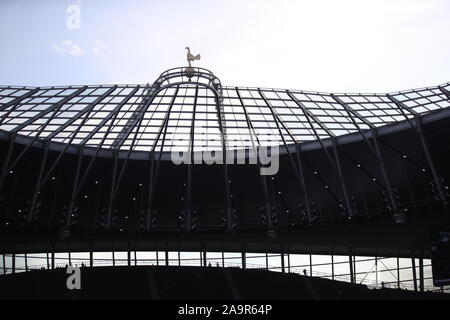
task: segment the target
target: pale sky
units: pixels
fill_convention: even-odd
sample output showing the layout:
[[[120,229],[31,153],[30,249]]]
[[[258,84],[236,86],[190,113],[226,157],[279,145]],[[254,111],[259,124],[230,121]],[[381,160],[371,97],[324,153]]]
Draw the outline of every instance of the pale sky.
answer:
[[[187,65],[185,46],[190,46],[194,54],[201,53],[202,59],[194,65],[209,69],[217,75],[225,86],[271,87],[336,92],[388,92],[440,84],[450,81],[450,0],[313,0],[309,1],[291,0],[203,0],[176,1],[58,0],[1,0],[0,5],[0,85],[53,85],[127,83],[133,84],[153,82],[159,74],[169,68]],[[80,10],[80,28],[68,29],[67,22],[71,15],[66,11],[74,6]]]

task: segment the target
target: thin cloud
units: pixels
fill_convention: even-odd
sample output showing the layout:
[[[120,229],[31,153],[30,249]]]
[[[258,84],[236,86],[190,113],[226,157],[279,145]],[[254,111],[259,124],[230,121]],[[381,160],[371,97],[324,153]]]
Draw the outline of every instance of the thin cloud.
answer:
[[[101,41],[100,40],[96,40],[95,44],[92,48],[91,50],[94,55],[97,56],[107,57],[106,52],[107,45]]]
[[[53,45],[53,49],[59,54],[64,55],[79,56],[87,54],[87,51],[83,49],[72,41],[70,40],[65,40],[59,44],[55,44]]]

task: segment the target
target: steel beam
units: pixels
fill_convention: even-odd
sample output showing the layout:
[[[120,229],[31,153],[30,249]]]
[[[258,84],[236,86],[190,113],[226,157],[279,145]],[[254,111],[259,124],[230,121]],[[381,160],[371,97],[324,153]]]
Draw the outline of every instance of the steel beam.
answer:
[[[150,166],[150,179],[148,199],[148,210],[152,210],[152,202],[157,179],[159,171],[159,167],[166,137],[169,119],[170,119],[170,114],[176,98],[177,94],[179,90],[179,86],[177,86],[176,91],[173,97],[170,105],[167,111],[165,118],[163,122],[150,152],[151,161]],[[163,135],[162,140],[160,151],[158,155],[159,156],[157,161],[156,168],[154,168],[155,155],[154,153],[161,134]]]
[[[192,168],[194,160],[194,146],[195,148],[194,141],[195,125],[197,102],[199,86],[196,86],[195,95],[192,114],[191,126],[190,135],[189,148],[190,156],[190,160],[187,167],[187,180],[186,201],[185,206],[186,210],[185,214],[186,214],[184,222],[187,227],[186,227],[185,231],[189,232],[192,226],[191,224],[192,214],[192,178],[193,180],[192,173]]]
[[[122,129],[115,140],[112,144],[112,148],[119,150],[128,137],[136,126],[136,124],[141,123],[144,115],[147,110],[154,100],[157,95],[160,91],[154,91],[151,96],[146,97],[146,93],[143,89],[141,96],[142,101],[138,102],[141,106],[140,110],[136,110],[128,121],[132,123],[126,123]]]
[[[347,209],[348,216],[351,218],[353,217],[353,212],[348,193],[341,164],[340,156],[338,151],[336,137],[313,113],[309,111],[307,107],[300,101],[288,90],[285,91],[288,95],[297,105],[303,112],[307,120],[309,125],[317,139],[334,170],[337,176],[342,189]],[[321,138],[311,120],[312,118],[330,137],[332,143],[332,147],[334,155],[334,160],[329,153],[326,147],[323,143]],[[327,189],[335,200],[339,205],[339,201],[331,190]]]
[[[8,150],[6,154],[5,159],[3,163],[2,169],[0,177],[0,190],[1,190],[3,183],[8,173],[8,168],[9,162],[11,157],[15,142],[16,138],[16,134],[12,134],[10,137],[10,140]]]
[[[117,87],[117,85],[115,85],[104,93],[104,94],[99,97],[83,109],[73,116],[61,126],[45,138],[49,140],[51,140],[52,139],[76,121],[82,116],[87,113],[89,115],[98,103],[99,103],[111,94]]]
[[[76,191],[77,189],[80,176],[83,159],[82,153],[83,147],[81,147],[83,146],[79,147],[79,154],[78,159],[75,176],[70,200],[65,221],[65,226],[66,228],[70,228],[72,221],[71,216],[75,206],[75,199],[77,194]]]
[[[46,142],[43,153],[44,152],[41,164],[36,182],[36,184],[31,202],[30,203],[28,212],[26,216],[26,222],[31,223],[33,219],[34,211],[36,203],[37,200],[39,195],[40,189],[40,183],[43,175],[48,154],[48,142]]]
[[[84,145],[112,118],[116,118],[118,113],[121,109],[136,93],[139,89],[140,87],[139,85],[133,89],[112,111],[96,126],[94,130],[87,135],[81,142],[80,144]],[[113,125],[111,124],[110,128]]]
[[[71,94],[62,99],[58,102],[52,105],[48,108],[38,113],[38,114],[31,118],[27,120],[18,126],[14,128],[11,132],[18,132],[20,131],[37,120],[40,119],[47,114],[53,111],[57,112],[62,106],[80,94],[87,89],[87,86],[84,86]]]
[[[2,111],[12,106],[14,106],[18,104],[25,99],[33,95],[39,91],[40,89],[39,87],[35,87],[37,88],[33,89],[27,93],[8,102],[1,105],[0,106],[0,111]]]
[[[428,146],[423,130],[420,116],[413,109],[409,108],[402,102],[397,99],[391,95],[387,95],[390,100],[399,108],[407,119],[408,119],[404,112],[405,111],[411,112],[414,116],[415,121],[415,125],[409,121],[412,128],[418,135],[428,163],[428,165],[432,174],[434,182],[438,191],[440,200],[445,204],[447,204],[447,201],[436,169],[433,160],[429,151]]]
[[[375,126],[374,126],[363,117],[357,111],[353,110],[350,106],[335,95],[331,93],[331,97],[343,107],[346,111],[355,126],[363,138],[365,140],[378,161],[385,185],[389,198],[392,208],[394,214],[398,212],[398,207],[396,201],[395,201],[393,192],[388,176],[378,143],[377,136],[377,130]],[[354,117],[355,116],[370,128],[373,145],[370,143],[369,139],[361,128],[355,120]]]
[[[215,99],[219,130],[221,134],[222,153],[222,157],[224,173],[225,195],[226,199],[225,203],[226,207],[227,225],[227,229],[232,232],[233,226],[233,217],[231,196],[229,175],[228,166],[228,159],[227,155],[228,151],[227,135],[226,134],[225,117],[222,113],[221,97],[220,97],[218,92],[214,92],[215,94]]]
[[[272,115],[277,126],[278,131],[281,137],[295,174],[299,183],[300,189],[304,196],[306,209],[307,213],[308,222],[311,223],[313,218],[311,212],[307,194],[306,190],[306,186],[303,169],[301,162],[300,152],[299,147],[300,149],[299,143],[292,135],[291,131],[287,128],[281,120],[276,112],[260,89],[258,89],[258,92],[264,101],[266,105],[271,111]],[[294,160],[292,155],[289,151],[286,141],[280,127],[279,122],[291,138],[296,146],[297,164]]]
[[[448,98],[446,99],[450,99],[450,91],[445,88],[442,86],[438,86],[438,89]]]
[[[250,136],[252,141],[253,149],[255,153],[254,155],[257,159],[258,168],[261,169],[261,163],[257,156],[257,149],[254,143],[254,141],[251,133],[250,128],[252,129],[259,146],[260,144],[259,139],[247,112],[239,91],[237,86],[235,89],[241,105],[243,109],[246,120],[249,127]],[[267,218],[270,223],[268,226],[270,232],[273,228],[271,221],[272,214],[271,210],[272,206],[272,202],[269,196],[266,178],[264,175],[260,175],[261,185],[262,185],[265,202],[265,206]],[[250,158],[250,153],[249,156]]]

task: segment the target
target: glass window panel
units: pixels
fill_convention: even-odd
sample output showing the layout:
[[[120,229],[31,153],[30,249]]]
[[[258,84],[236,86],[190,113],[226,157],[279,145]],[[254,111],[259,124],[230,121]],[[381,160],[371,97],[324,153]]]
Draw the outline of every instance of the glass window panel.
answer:
[[[201,266],[200,253],[201,252],[180,252],[181,265],[186,266]]]
[[[66,251],[65,253],[55,253],[54,255],[55,263],[55,267],[58,268],[58,267],[63,268],[69,265],[69,255]]]
[[[242,267],[242,258],[240,253],[234,253],[226,252],[224,253],[225,263],[225,267]]]
[[[82,265],[89,266],[90,262],[90,257],[89,252],[77,252],[75,253],[71,253],[71,261],[73,266],[76,266],[81,267]]]
[[[100,266],[98,267],[107,266],[111,266],[113,265],[112,260],[113,259],[112,252],[94,252],[93,255],[93,266]]]
[[[128,265],[128,255],[126,251],[122,252],[114,252],[114,258],[116,267],[117,266],[124,265]]]
[[[332,273],[331,255],[312,255],[312,271],[314,276],[327,277],[331,277]]]
[[[266,257],[265,253],[246,253],[246,267],[249,268],[264,268],[265,270],[266,264]],[[286,262],[286,266],[287,268],[287,264]]]
[[[138,265],[155,265],[157,264],[156,257],[156,252],[152,251],[137,251],[136,254],[136,259],[138,263]]]
[[[272,271],[276,271],[281,272],[282,270],[281,254],[275,254],[271,253],[269,254],[268,255],[268,270]]]

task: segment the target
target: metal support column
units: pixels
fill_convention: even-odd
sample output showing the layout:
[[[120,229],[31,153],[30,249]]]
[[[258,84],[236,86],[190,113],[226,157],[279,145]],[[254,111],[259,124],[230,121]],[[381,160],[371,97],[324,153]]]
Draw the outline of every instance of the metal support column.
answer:
[[[127,264],[130,268],[131,264],[131,252],[130,243],[128,240],[127,245]]]
[[[13,134],[10,136],[10,140],[8,150],[6,154],[5,159],[3,163],[2,170],[0,176],[0,191],[6,177],[8,173],[8,167],[10,160],[11,156],[14,146],[17,134]]]
[[[5,254],[2,254],[3,266],[3,274],[5,275],[7,272],[6,261]]]
[[[268,270],[268,253],[266,250],[265,256],[266,260],[265,258],[266,262],[266,270]]]
[[[370,151],[374,154],[378,161],[385,185],[386,190],[388,193],[389,199],[392,206],[392,210],[394,214],[397,213],[397,204],[394,198],[393,192],[391,187],[385,167],[384,161],[382,157],[378,143],[377,134],[377,128],[368,121],[356,111],[351,108],[348,104],[341,100],[337,95],[331,94],[332,98],[337,102],[344,108],[352,122],[362,137],[366,142],[369,147]],[[370,143],[369,139],[366,134],[361,128],[354,118],[355,117],[357,118],[370,128],[373,144]]]
[[[420,292],[424,292],[424,271],[423,258],[420,258],[419,261],[419,280],[420,284],[419,289],[420,287]]]
[[[353,215],[353,212],[345,181],[340,158],[337,146],[337,141],[335,136],[331,130],[323,123],[300,101],[288,90],[286,92],[289,97],[293,100],[302,111],[304,115],[307,120],[310,127],[316,137],[331,165],[336,174],[342,189],[346,206],[348,216],[350,219]],[[314,127],[313,121],[320,126],[320,128],[328,134],[331,140],[334,156],[334,161],[329,153],[326,147],[317,131],[315,125]],[[339,201],[335,195],[327,188],[328,191],[335,200],[335,201],[339,203]]]
[[[205,249],[203,252],[203,264],[205,267],[208,266],[207,263],[207,253]]]
[[[45,166],[47,159],[48,154],[49,144],[47,141],[45,144],[43,157],[42,160],[41,165],[36,182],[36,186],[35,186],[33,195],[32,200],[30,203],[26,217],[26,221],[30,224],[33,220],[35,206],[39,195],[40,191],[39,189],[42,178],[44,172]]]
[[[410,258],[412,259],[412,266],[414,286],[414,291],[416,292],[418,291],[417,282],[416,266],[415,262],[415,258],[414,257]]]
[[[331,254],[331,260],[332,276],[332,280],[336,279],[335,278],[334,261],[334,256],[335,255]]]
[[[243,109],[246,120],[250,134],[254,156],[258,159],[257,162],[259,170],[261,170],[262,166],[257,155],[257,148],[260,144],[258,136],[255,130],[248,114],[246,110],[245,105],[241,97],[238,87],[236,87],[235,90],[238,97],[241,105]],[[269,196],[268,188],[266,178],[264,175],[260,175],[260,179],[263,190],[264,197],[265,201],[265,208],[267,220],[267,225],[266,226],[269,232],[273,233],[272,212],[272,202]],[[258,145],[256,147],[253,136],[254,136]],[[250,158],[250,153],[249,156]]]
[[[439,177],[429,150],[428,146],[422,127],[422,122],[419,114],[411,108],[409,108],[402,102],[397,99],[391,95],[386,95],[399,109],[402,113],[413,130],[417,132],[420,141],[426,157],[428,164],[430,170],[439,195],[440,200],[445,204],[447,204],[446,196],[445,196]],[[405,113],[405,110],[414,116],[415,124],[409,119]]]
[[[354,272],[353,255],[351,254],[350,253],[349,258],[350,275],[350,277],[351,283],[355,283]]]

